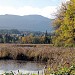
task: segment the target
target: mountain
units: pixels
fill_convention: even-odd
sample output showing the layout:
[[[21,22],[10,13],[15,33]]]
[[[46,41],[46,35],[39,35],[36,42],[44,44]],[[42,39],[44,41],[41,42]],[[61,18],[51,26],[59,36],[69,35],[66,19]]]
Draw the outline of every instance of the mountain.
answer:
[[[7,15],[0,15],[0,29],[14,29],[23,30],[36,31],[44,31],[49,30],[47,31],[52,31],[52,22],[53,20],[42,16],[40,15],[31,15],[23,16],[11,15],[5,14]]]

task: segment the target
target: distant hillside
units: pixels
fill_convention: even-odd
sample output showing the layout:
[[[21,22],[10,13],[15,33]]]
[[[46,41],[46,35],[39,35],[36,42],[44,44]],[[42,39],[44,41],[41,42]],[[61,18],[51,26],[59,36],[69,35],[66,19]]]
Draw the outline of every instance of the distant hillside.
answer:
[[[14,29],[23,30],[36,31],[44,31],[49,30],[47,31],[52,31],[52,19],[47,18],[39,15],[30,15],[24,16],[10,15],[0,15],[0,29]]]
[[[16,29],[6,30],[8,29],[1,30],[0,28],[0,34],[20,34],[22,32]]]

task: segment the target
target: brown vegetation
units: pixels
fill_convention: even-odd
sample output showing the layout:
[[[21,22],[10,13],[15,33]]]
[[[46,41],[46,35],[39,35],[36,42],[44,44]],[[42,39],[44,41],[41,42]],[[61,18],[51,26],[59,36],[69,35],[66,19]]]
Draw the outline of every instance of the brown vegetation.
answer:
[[[64,66],[64,65],[68,66],[69,65],[70,67],[71,64],[75,64],[75,48],[71,48],[67,47],[69,48],[59,47],[55,47],[48,45],[40,45],[42,44],[38,45],[40,44],[36,45],[36,44],[31,45],[27,45],[23,44],[25,45],[18,44],[20,45],[16,44],[18,45],[10,44],[0,44],[0,59],[9,59],[18,60],[33,61],[42,62],[46,62],[50,64],[52,68],[53,67],[61,65]]]

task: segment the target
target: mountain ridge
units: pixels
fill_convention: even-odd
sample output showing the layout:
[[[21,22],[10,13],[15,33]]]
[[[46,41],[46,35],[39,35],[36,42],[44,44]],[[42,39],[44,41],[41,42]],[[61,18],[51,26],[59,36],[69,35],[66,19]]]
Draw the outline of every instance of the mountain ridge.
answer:
[[[23,15],[25,16],[11,15],[8,14],[4,15],[0,15],[0,29],[14,29],[23,30],[36,31],[44,31],[49,30],[47,31],[52,31],[52,23],[53,19],[51,19],[44,17],[40,15]]]

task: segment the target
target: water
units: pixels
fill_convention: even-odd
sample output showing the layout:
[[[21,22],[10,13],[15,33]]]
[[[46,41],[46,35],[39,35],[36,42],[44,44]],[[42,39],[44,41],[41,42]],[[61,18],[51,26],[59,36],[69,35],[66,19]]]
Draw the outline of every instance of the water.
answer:
[[[8,73],[12,71],[16,73],[18,73],[18,70],[24,74],[28,73],[33,74],[33,73],[37,74],[39,70],[39,73],[43,74],[44,66],[44,64],[40,63],[31,62],[19,61],[15,60],[17,61],[13,60],[0,60],[0,74],[7,72],[8,72]]]

